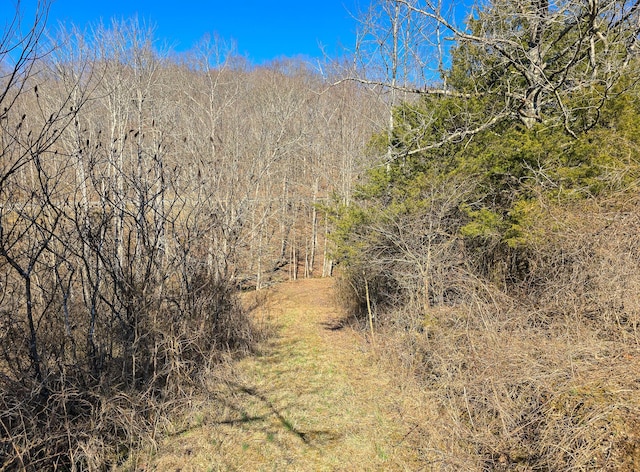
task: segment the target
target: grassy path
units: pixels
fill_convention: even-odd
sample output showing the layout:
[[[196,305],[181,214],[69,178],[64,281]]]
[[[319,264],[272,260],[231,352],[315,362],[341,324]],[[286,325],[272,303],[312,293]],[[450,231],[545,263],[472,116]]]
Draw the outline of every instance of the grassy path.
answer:
[[[270,318],[278,325],[278,334],[263,347],[259,355],[241,360],[227,380],[214,382],[216,401],[210,408],[194,413],[192,425],[187,431],[170,438],[160,446],[161,452],[146,470],[189,471],[332,471],[420,470],[416,453],[411,446],[411,396],[401,391],[389,372],[374,361],[365,349],[366,343],[356,331],[340,325],[341,313],[334,304],[331,279],[313,279],[280,285],[269,292],[267,306]]]

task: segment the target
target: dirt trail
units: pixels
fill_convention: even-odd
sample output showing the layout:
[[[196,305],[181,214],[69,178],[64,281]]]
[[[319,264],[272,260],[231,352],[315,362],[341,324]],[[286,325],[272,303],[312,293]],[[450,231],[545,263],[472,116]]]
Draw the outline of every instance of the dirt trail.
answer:
[[[334,302],[331,279],[312,279],[279,285],[268,293],[269,318],[279,326],[278,335],[264,346],[260,354],[243,360],[234,367],[233,380],[218,381],[215,386],[217,400],[211,408],[195,412],[191,427],[160,445],[160,453],[147,470],[190,471],[310,471],[421,470],[410,440],[416,426],[411,421],[412,396],[401,390],[389,371],[373,360],[361,334],[340,324],[341,314]]]

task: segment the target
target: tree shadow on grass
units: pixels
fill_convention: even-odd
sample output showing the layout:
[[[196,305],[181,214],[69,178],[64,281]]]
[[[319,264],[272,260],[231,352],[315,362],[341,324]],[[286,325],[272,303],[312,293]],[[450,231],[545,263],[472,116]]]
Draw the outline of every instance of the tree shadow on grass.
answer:
[[[331,430],[307,430],[296,427],[285,415],[282,409],[277,408],[275,404],[266,397],[268,396],[259,391],[254,387],[248,386],[235,382],[226,382],[231,389],[234,395],[243,394],[257,401],[267,408],[268,412],[261,415],[250,415],[243,406],[233,403],[227,399],[220,399],[228,408],[236,413],[236,417],[213,421],[214,424],[236,426],[244,426],[254,423],[268,422],[272,417],[276,419],[283,429],[298,438],[302,443],[313,448],[318,448],[323,445],[340,439],[340,435]],[[265,428],[266,435],[271,436],[278,431],[269,431]]]

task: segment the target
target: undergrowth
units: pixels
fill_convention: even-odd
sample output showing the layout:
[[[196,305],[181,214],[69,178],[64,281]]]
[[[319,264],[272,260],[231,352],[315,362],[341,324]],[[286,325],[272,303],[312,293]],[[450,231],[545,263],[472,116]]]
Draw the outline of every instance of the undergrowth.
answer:
[[[640,359],[640,306],[637,296],[640,286],[640,217],[635,202],[584,204],[571,208],[549,210],[544,223],[539,224],[547,234],[524,252],[506,258],[493,253],[494,266],[481,271],[469,262],[474,258],[462,252],[454,268],[450,265],[440,272],[434,266],[432,284],[455,296],[439,298],[432,296],[426,308],[421,297],[410,297],[393,283],[373,282],[371,300],[379,334],[377,338],[382,359],[427,389],[432,407],[414,413],[419,432],[413,438],[424,462],[434,470],[638,470],[640,466],[640,400],[638,396]],[[366,328],[366,309],[361,290],[356,292],[357,278],[344,272],[340,297]]]
[[[128,463],[135,463],[135,456],[142,451],[154,451],[158,441],[206,390],[206,378],[225,360],[249,353],[262,333],[247,312],[251,307],[244,307],[231,290],[209,281],[177,310],[164,309],[154,317],[158,322],[147,321],[138,325],[139,339],[153,339],[152,343],[139,342],[131,348],[129,356],[138,356],[131,371],[131,358],[123,355],[104,358],[99,376],[94,376],[86,364],[47,363],[47,376],[40,381],[15,369],[4,368],[0,376],[0,470],[40,471],[45,470],[93,471],[110,470]],[[48,347],[55,347],[54,335]],[[12,344],[6,343],[4,349],[12,349]]]

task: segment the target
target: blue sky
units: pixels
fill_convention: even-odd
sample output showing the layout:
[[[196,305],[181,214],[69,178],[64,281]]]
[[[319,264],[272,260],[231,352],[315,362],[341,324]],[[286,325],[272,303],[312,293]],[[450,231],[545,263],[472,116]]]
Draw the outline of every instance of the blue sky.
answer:
[[[259,63],[283,56],[305,55],[311,57],[321,57],[320,44],[324,45],[331,56],[339,51],[338,44],[352,46],[356,23],[350,13],[357,14],[357,5],[366,6],[368,0],[325,0],[313,2],[302,0],[269,1],[211,0],[53,0],[49,18],[49,27],[54,26],[59,21],[75,24],[81,28],[101,20],[108,23],[112,18],[130,18],[135,16],[154,25],[156,39],[167,44],[177,51],[186,51],[207,33],[215,33],[227,40],[234,39],[237,43],[239,53],[245,55],[254,63]],[[3,26],[15,10],[16,0],[0,0],[0,20]],[[29,12],[37,0],[21,0],[23,10]]]

